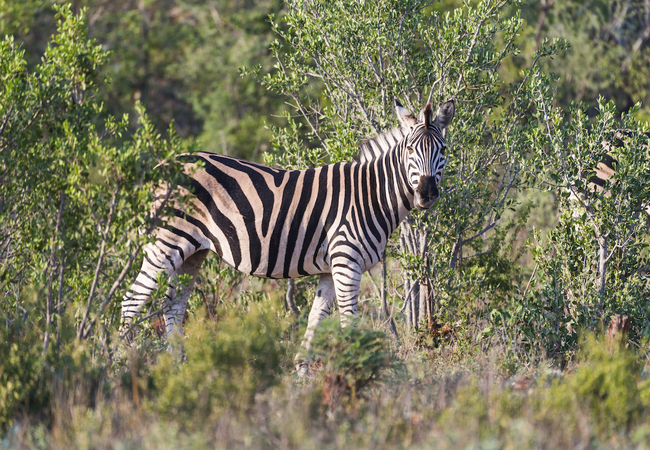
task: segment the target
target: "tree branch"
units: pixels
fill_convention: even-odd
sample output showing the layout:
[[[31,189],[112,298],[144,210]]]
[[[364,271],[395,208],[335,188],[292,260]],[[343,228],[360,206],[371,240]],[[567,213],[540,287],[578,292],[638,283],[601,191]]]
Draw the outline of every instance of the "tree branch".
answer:
[[[114,215],[120,188],[119,182],[113,193],[106,225],[102,231],[101,226],[98,222],[97,225],[100,229],[103,236],[100,249],[100,253],[96,267],[87,303],[87,307],[83,318],[79,326],[77,334],[77,339],[81,339],[84,333],[84,328],[88,318],[93,303],[101,269],[105,255],[108,236]]]

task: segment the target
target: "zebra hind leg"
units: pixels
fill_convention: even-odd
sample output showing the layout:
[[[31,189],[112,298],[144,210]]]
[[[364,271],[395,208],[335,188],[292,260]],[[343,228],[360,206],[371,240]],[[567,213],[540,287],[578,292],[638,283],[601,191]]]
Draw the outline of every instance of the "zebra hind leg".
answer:
[[[132,341],[136,333],[134,320],[141,312],[144,306],[151,298],[152,293],[156,290],[158,286],[157,281],[161,273],[171,276],[175,271],[177,266],[183,263],[179,255],[170,256],[157,247],[155,243],[149,243],[144,250],[144,258],[141,269],[131,287],[124,296],[121,307],[121,312],[120,335],[129,343]]]
[[[311,345],[311,341],[320,322],[331,313],[331,309],[335,300],[335,293],[333,280],[331,274],[322,274],[320,277],[314,301],[309,315],[307,329],[301,345],[301,349],[294,359],[299,376],[307,375],[309,363],[308,354]]]
[[[186,259],[171,278],[170,283],[165,300],[164,317],[167,336],[177,333],[182,334],[182,324],[188,300],[190,296],[200,269],[208,254],[209,250],[200,250]],[[178,277],[184,275],[189,275],[190,280],[179,287],[179,282]]]

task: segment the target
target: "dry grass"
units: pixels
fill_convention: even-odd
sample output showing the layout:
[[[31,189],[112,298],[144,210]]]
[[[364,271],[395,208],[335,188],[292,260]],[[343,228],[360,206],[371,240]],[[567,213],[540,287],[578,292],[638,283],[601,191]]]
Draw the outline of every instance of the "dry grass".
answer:
[[[564,448],[647,448],[649,438],[650,386],[645,377],[642,361],[627,349],[611,349],[603,342],[592,339],[586,343],[578,362],[562,372],[547,362],[510,375],[502,370],[500,359],[506,350],[497,348],[460,359],[445,348],[423,349],[412,342],[401,343],[410,347],[379,380],[355,397],[347,395],[340,377],[327,371],[327,364],[313,365],[311,377],[300,379],[286,367],[275,383],[256,392],[246,408],[220,404],[211,408],[208,415],[195,415],[189,410],[187,421],[161,410],[162,391],[152,383],[151,372],[156,368],[155,355],[133,354],[125,364],[111,368],[101,379],[100,389],[79,378],[69,389],[56,391],[49,422],[37,414],[19,417],[0,441],[3,448],[163,449],[168,448],[202,448],[245,449],[431,448],[442,449],[475,448],[549,449]],[[187,360],[184,369],[188,377],[195,376],[193,361]]]

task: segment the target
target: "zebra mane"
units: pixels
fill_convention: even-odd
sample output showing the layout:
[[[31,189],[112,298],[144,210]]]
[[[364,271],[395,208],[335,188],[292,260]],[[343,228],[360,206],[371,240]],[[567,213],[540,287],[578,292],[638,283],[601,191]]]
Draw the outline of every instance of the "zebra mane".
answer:
[[[400,127],[387,131],[373,138],[362,140],[359,145],[359,158],[360,162],[366,162],[371,161],[379,157],[397,145],[403,138],[406,134],[405,130]]]

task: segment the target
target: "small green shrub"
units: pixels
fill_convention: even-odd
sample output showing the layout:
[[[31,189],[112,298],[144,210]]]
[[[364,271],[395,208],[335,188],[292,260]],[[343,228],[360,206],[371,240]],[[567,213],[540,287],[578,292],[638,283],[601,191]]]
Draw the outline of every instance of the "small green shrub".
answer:
[[[252,404],[256,394],[273,385],[281,374],[287,354],[283,339],[288,325],[279,307],[266,302],[249,304],[245,313],[236,308],[217,310],[218,321],[207,318],[202,314],[188,321],[185,331],[187,336],[180,342],[185,355],[185,361],[181,363],[174,356],[179,353],[163,355],[152,369],[154,387],[156,391],[154,408],[164,415],[188,425],[198,418],[201,425],[211,418],[216,418],[226,408],[232,411],[245,412]]]
[[[47,352],[43,354],[42,330],[36,325],[38,310],[30,309],[25,314],[23,318],[15,320],[8,326],[0,328],[0,431],[10,428],[19,420],[37,416],[47,424],[55,416],[59,421],[64,420],[58,414],[70,405],[93,406],[99,390],[105,385],[103,382],[107,363],[102,354],[93,351],[91,345],[86,341],[80,341],[70,336],[75,330],[71,327],[62,327],[60,344],[52,343],[48,348]]]
[[[0,327],[0,432],[11,426],[19,413],[28,411],[33,401],[44,401],[44,395],[39,395],[39,383],[45,359],[42,353],[42,343],[38,334],[35,329],[16,321],[8,327]]]
[[[580,361],[574,370],[565,379],[554,382],[539,408],[549,416],[556,416],[558,411],[575,411],[575,414],[567,414],[565,420],[572,417],[575,422],[581,414],[588,416],[595,429],[603,438],[619,431],[629,431],[642,414],[644,409],[644,399],[648,398],[649,384],[640,381],[641,368],[633,352],[626,349],[615,348],[611,349],[600,339],[590,334],[583,342],[578,356]]]
[[[392,365],[386,336],[383,332],[365,329],[361,326],[349,326],[342,328],[337,318],[328,318],[321,323],[312,341],[311,348],[309,353],[311,361],[319,359],[323,362],[326,376],[331,383],[336,380],[344,382],[345,386],[350,392],[352,397],[356,396],[358,392],[378,377],[382,370]]]

